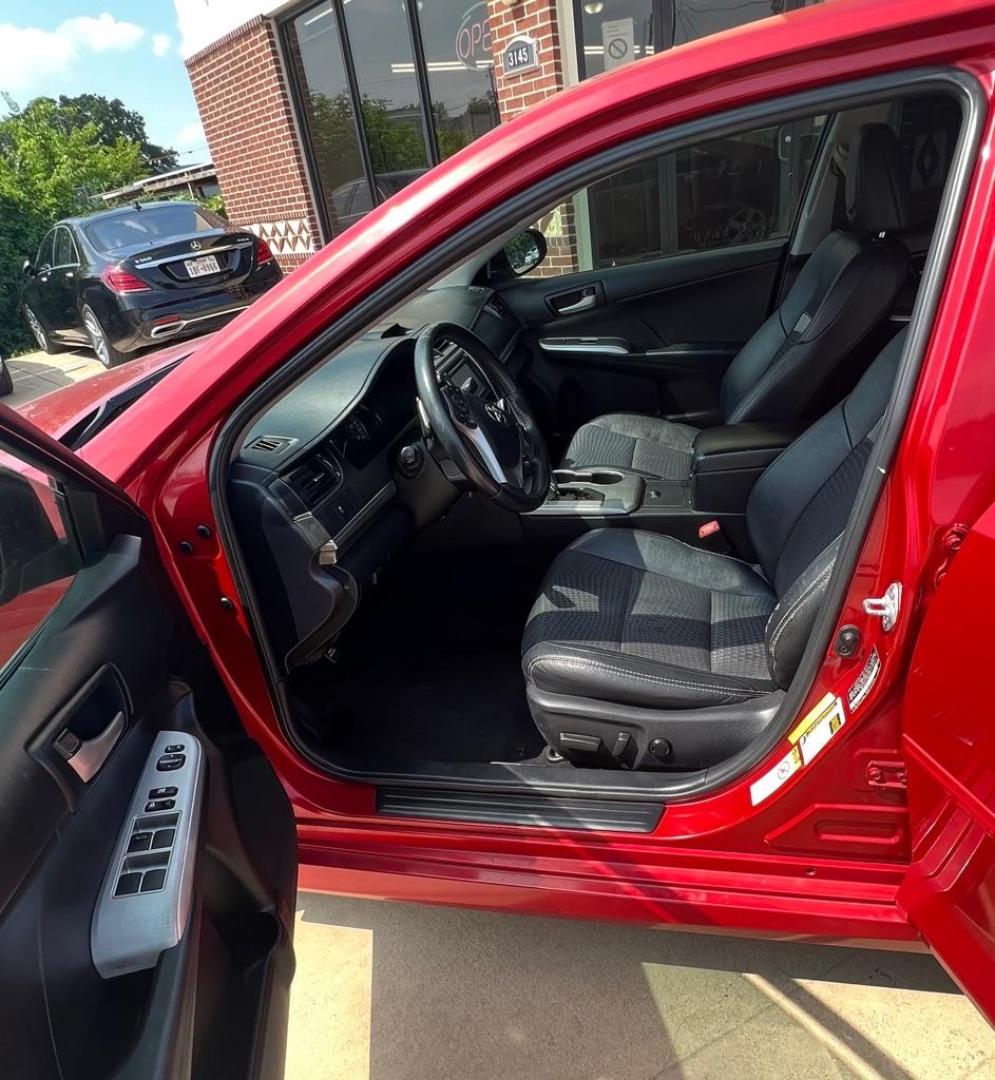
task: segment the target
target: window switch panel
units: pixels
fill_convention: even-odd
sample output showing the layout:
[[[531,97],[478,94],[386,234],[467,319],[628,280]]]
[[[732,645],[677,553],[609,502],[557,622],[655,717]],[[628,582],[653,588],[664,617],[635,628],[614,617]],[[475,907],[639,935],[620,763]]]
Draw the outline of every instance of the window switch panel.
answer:
[[[185,732],[163,731],[156,738],[135,789],[116,844],[93,915],[90,944],[94,966],[104,979],[155,967],[162,952],[178,944],[189,924],[194,871],[206,765],[199,739]],[[162,786],[162,771],[170,771],[171,785]]]

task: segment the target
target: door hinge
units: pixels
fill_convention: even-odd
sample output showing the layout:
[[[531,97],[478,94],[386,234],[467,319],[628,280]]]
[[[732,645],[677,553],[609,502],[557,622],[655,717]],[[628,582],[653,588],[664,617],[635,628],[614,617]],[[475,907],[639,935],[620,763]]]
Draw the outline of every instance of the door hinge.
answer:
[[[899,616],[902,592],[901,583],[893,582],[888,587],[883,596],[875,598],[867,598],[863,600],[863,609],[868,614],[880,618],[882,622],[882,627],[885,632],[890,631],[896,624]]]
[[[890,790],[907,790],[907,770],[904,761],[888,760],[886,761],[872,761],[867,763],[865,775],[868,784],[871,788]]]

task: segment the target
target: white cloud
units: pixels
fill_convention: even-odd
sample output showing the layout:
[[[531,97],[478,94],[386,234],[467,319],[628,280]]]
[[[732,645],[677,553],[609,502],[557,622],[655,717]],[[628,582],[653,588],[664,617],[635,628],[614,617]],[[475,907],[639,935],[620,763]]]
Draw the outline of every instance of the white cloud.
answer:
[[[128,50],[139,42],[145,34],[145,30],[136,24],[116,20],[113,16],[105,12],[97,17],[76,17],[64,21],[55,32],[97,53],[112,50]]]
[[[152,36],[152,50],[154,55],[158,58],[164,57],[169,53],[172,46],[172,39],[168,34],[157,33]]]
[[[178,151],[206,149],[206,138],[203,127],[200,121],[192,121],[183,125],[177,132],[169,144]]]
[[[103,13],[97,17],[77,17],[66,20],[51,31],[33,27],[21,27],[8,23],[0,23],[0,55],[4,58],[0,73],[0,89],[16,94],[26,90],[48,75],[68,73],[85,52],[101,53],[112,50],[121,51],[134,47],[145,35],[145,29],[135,24],[117,20],[109,14]]]

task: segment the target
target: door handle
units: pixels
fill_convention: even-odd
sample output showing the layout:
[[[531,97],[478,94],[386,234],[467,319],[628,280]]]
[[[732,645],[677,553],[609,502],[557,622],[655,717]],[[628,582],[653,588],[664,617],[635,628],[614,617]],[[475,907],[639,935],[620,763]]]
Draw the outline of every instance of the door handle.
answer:
[[[597,296],[592,293],[583,297],[579,300],[570,304],[557,307],[557,312],[562,315],[577,313],[591,309],[595,307],[597,303]]]
[[[89,782],[99,771],[119,739],[125,728],[125,713],[119,710],[103,731],[88,740],[81,740],[67,727],[55,740],[54,746],[84,783]]]

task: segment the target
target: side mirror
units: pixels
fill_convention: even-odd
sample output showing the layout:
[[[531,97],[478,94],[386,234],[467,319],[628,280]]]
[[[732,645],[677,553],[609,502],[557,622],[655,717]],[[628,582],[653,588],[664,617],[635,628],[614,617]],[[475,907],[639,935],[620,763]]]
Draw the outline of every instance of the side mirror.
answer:
[[[538,229],[530,228],[521,233],[506,244],[503,251],[509,267],[516,276],[524,275],[537,267],[543,260],[547,253],[547,245],[545,237]]]
[[[487,274],[492,280],[507,281],[527,273],[536,268],[545,259],[547,252],[547,245],[545,237],[538,229],[530,228],[517,235],[504,246],[490,261]]]
[[[22,273],[27,278],[32,278],[36,276],[37,272],[30,259],[25,259],[22,265]]]

